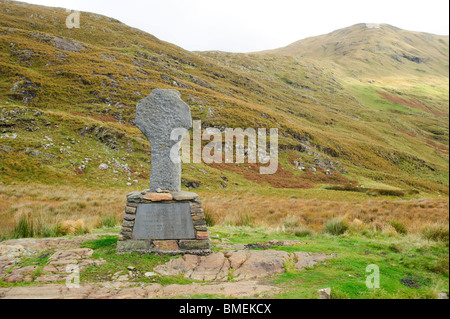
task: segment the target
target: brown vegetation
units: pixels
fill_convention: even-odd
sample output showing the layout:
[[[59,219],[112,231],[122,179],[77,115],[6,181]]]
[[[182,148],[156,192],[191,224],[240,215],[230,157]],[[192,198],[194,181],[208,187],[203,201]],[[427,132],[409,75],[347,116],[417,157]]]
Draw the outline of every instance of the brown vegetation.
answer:
[[[13,236],[16,227],[22,221],[32,224],[36,228],[43,228],[55,231],[48,231],[49,236],[62,235],[72,235],[86,232],[107,225],[111,227],[113,223],[107,220],[121,221],[126,199],[122,190],[105,190],[80,187],[76,189],[70,186],[29,184],[25,185],[8,186],[0,185],[0,239]],[[34,233],[42,235],[47,231],[40,229],[34,229]]]
[[[397,96],[395,96],[386,92],[376,92],[385,99],[391,102],[403,105],[409,107],[427,112],[437,116],[443,116],[441,117],[449,116],[446,114],[438,111],[434,109],[432,109],[428,107],[419,101],[415,99],[411,99],[407,100],[401,97]]]
[[[241,175],[246,179],[257,183],[261,185],[268,185],[277,188],[307,189],[317,187],[318,184],[346,185],[351,182],[347,178],[337,173],[330,175],[325,174],[325,171],[319,168],[315,174],[312,170],[308,170],[300,176],[296,175],[290,170],[285,168],[279,163],[276,174],[266,175],[259,174],[260,166],[256,164],[236,164],[232,165],[223,163],[219,164],[215,163],[210,165],[212,167],[221,171],[227,170]]]
[[[361,231],[368,230],[382,231],[388,234],[400,234],[411,233],[424,234],[431,238],[437,233],[448,233],[449,211],[449,199],[377,200],[367,200],[359,202],[352,199],[344,199],[344,192],[336,192],[333,198],[341,198],[342,200],[301,199],[293,195],[258,195],[245,192],[239,195],[214,193],[200,194],[207,217],[211,224],[279,228],[288,228],[300,234],[312,230],[318,232],[322,231],[330,220],[342,220],[353,230]],[[69,186],[53,186],[34,184],[0,186],[0,238],[11,238],[21,221],[26,222],[34,227],[32,234],[39,237],[78,234],[104,227],[114,227],[122,220],[126,201],[127,189],[104,189],[80,187],[76,189]]]
[[[426,227],[436,224],[448,224],[449,218],[449,204],[448,199],[427,199],[391,201],[387,200],[370,200],[362,202],[321,200],[315,199],[281,198],[271,198],[259,196],[221,196],[205,199],[204,203],[205,211],[218,224],[225,224],[240,225],[244,219],[252,225],[257,226],[282,227],[286,221],[303,225],[316,231],[321,231],[328,220],[339,218],[346,220],[351,226],[362,229],[372,229],[381,231],[390,227],[400,229],[400,225],[404,226],[407,232],[420,233]]]

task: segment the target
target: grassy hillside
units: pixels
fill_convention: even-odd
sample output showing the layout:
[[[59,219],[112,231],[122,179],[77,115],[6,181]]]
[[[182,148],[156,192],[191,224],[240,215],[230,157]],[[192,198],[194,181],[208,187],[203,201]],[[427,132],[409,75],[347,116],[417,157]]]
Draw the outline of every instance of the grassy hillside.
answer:
[[[275,193],[284,194],[314,190],[319,193],[336,194],[324,188],[346,187],[340,190],[360,191],[359,184],[372,191],[367,198],[381,190],[399,191],[392,195],[409,197],[436,196],[448,193],[448,38],[409,32],[386,26],[365,30],[359,25],[271,52],[252,54],[233,54],[217,52],[189,52],[146,33],[129,27],[112,18],[82,12],[80,29],[66,29],[65,22],[68,13],[64,10],[1,0],[0,5],[0,177],[3,183],[26,182],[111,187],[146,188],[148,183],[150,145],[134,125],[135,105],[155,88],[176,88],[191,107],[194,119],[201,119],[206,127],[255,127],[278,128],[280,132],[280,169],[276,175],[260,176],[255,165],[183,164],[183,178],[187,187],[199,186],[199,191],[218,190],[225,192],[250,191],[264,194]],[[109,165],[105,172],[97,168],[102,162]],[[373,48],[388,48],[381,53]]]
[[[362,23],[323,35],[300,40],[283,48],[261,52],[258,54],[270,54],[305,57],[323,60],[333,61],[347,69],[354,76],[362,76],[368,73],[380,77],[391,75],[419,76],[424,74],[442,76],[449,76],[449,37],[426,33],[407,31],[385,24],[376,25]]]

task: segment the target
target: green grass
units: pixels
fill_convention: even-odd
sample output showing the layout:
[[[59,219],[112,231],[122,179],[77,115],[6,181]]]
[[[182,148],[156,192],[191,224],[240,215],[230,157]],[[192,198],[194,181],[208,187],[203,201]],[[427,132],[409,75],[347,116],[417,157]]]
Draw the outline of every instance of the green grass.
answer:
[[[394,228],[396,232],[402,235],[404,235],[408,233],[408,232],[405,225],[402,223],[394,220],[390,222],[390,225]]]
[[[381,110],[386,111],[395,111],[407,113],[414,112],[418,111],[411,109],[406,106],[388,101],[383,99],[376,91],[382,91],[382,88],[373,88],[373,86],[357,85],[354,89],[357,95],[361,100],[364,105]]]
[[[423,234],[424,238],[431,240],[438,241],[440,241],[447,244],[448,246],[449,238],[449,229],[447,228],[443,225],[432,225],[434,226],[430,226],[426,227],[423,231]]]
[[[313,242],[309,242],[305,250],[326,251],[332,251],[338,254],[338,258],[327,261],[325,265],[318,266],[303,272],[283,274],[272,282],[288,287],[289,292],[278,295],[277,298],[304,298],[308,297],[317,298],[317,289],[331,287],[334,298],[374,298],[380,297],[385,298],[435,298],[438,291],[448,291],[448,271],[443,273],[435,270],[436,266],[448,251],[443,244],[432,244],[433,252],[423,253],[421,249],[415,249],[413,245],[403,242],[404,249],[402,253],[394,252],[389,249],[389,239],[381,238],[375,241],[364,238],[336,238],[331,241],[327,238],[315,238]],[[379,265],[381,277],[381,291],[368,289],[365,284],[366,276],[366,267],[371,264]],[[420,289],[414,289],[404,286],[401,281],[409,276],[417,276],[427,278],[427,284]]]
[[[100,220],[97,225],[97,228],[99,228],[114,229],[118,224],[118,220],[117,222],[116,216],[110,215],[104,215]]]
[[[343,235],[348,229],[349,228],[347,222],[344,220],[339,218],[335,218],[330,220],[326,222],[324,230],[332,235],[338,236],[339,235]]]
[[[328,287],[332,288],[332,297],[338,299],[356,298],[361,299],[397,299],[436,298],[438,292],[448,292],[449,283],[448,260],[448,245],[441,241],[429,241],[417,236],[408,235],[395,238],[391,238],[380,233],[376,233],[369,237],[357,235],[332,236],[325,234],[301,238],[301,244],[285,247],[281,246],[273,248],[289,252],[299,251],[338,254],[337,258],[329,259],[324,263],[300,272],[285,264],[287,272],[271,279],[272,283],[283,288],[285,292],[275,295],[275,298],[286,299],[318,298],[317,290]],[[227,229],[214,227],[212,233],[228,239],[233,243],[262,243],[272,239],[299,239],[289,234],[271,231],[267,229],[233,228]],[[367,289],[366,284],[366,277],[371,273],[366,273],[366,267],[372,264],[378,265],[380,269],[380,289]],[[412,288],[404,285],[401,281],[411,277],[418,278],[425,284],[419,288]]]
[[[61,228],[59,224],[53,225],[48,225],[38,213],[36,217],[31,214],[22,214],[18,219],[13,228],[11,235],[7,237],[16,239],[21,238],[33,238],[37,237],[40,238],[57,237],[62,234]]]

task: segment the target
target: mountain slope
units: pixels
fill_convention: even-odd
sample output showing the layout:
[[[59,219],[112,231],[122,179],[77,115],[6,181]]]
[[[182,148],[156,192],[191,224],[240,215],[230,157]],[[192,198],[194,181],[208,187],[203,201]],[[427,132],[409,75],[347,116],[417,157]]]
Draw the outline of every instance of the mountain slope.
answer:
[[[406,31],[386,24],[377,25],[371,24],[358,24],[353,26],[335,31],[327,34],[298,41],[283,48],[261,52],[263,54],[269,54],[308,57],[316,59],[332,61],[341,65],[355,73],[361,75],[364,71],[382,76],[404,74],[408,76],[426,74],[449,76],[449,37],[417,32]]]
[[[265,191],[286,188],[292,189],[313,188],[320,190],[327,185],[364,185],[372,188],[418,190],[428,193],[448,193],[448,48],[442,59],[432,51],[423,51],[420,56],[428,61],[422,73],[409,65],[415,61],[400,62],[388,57],[390,64],[385,67],[376,62],[361,60],[360,65],[375,63],[377,71],[367,75],[362,72],[355,74],[348,64],[355,60],[347,55],[322,58],[311,53],[310,57],[290,56],[275,52],[246,55],[215,52],[190,52],[104,16],[81,12],[81,29],[67,29],[65,25],[66,10],[0,0],[0,135],[0,176],[7,184],[16,180],[32,180],[49,183],[91,183],[95,185],[120,186],[135,181],[143,188],[148,184],[149,144],[134,125],[135,104],[155,88],[177,88],[191,108],[194,119],[202,119],[204,127],[278,128],[280,133],[280,169],[276,175],[261,176],[253,165],[183,164],[183,178],[187,186],[212,189]],[[402,70],[401,76],[379,76],[391,72],[396,66]],[[112,167],[105,172],[97,168],[103,162]],[[354,56],[361,53],[362,47],[349,49]]]

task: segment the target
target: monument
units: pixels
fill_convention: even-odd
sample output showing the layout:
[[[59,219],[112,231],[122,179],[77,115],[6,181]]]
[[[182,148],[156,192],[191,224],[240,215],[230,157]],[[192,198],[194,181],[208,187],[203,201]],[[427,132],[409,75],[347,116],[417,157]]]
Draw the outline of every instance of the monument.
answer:
[[[136,110],[136,124],[151,143],[151,160],[150,189],[142,192],[133,192],[127,196],[127,203],[117,248],[118,253],[133,252],[171,254],[186,254],[207,255],[212,253],[209,239],[204,212],[197,194],[189,192],[181,191],[181,161],[174,161],[174,153],[179,156],[179,142],[171,139],[173,129],[179,129],[183,132],[192,127],[192,119],[189,106],[183,102],[178,91],[172,90],[155,89],[149,96],[138,103]]]

